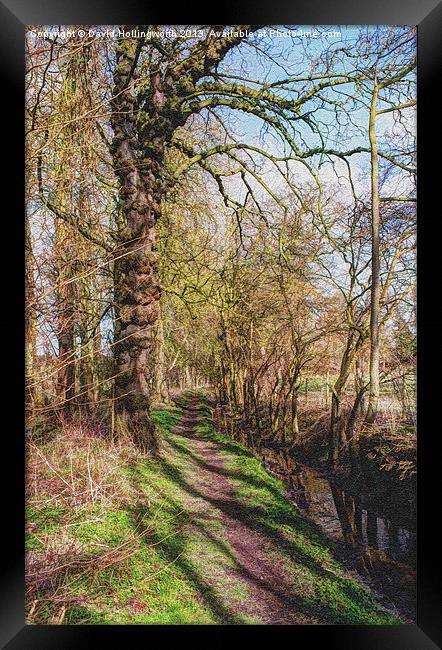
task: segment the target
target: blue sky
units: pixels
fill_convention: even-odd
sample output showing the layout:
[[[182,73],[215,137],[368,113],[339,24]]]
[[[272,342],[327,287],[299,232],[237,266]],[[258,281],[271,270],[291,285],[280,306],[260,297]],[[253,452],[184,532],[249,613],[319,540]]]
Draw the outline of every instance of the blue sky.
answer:
[[[361,34],[365,34],[368,42],[376,48],[375,39],[385,37],[392,27],[364,26],[338,26],[295,26],[293,32],[330,32],[339,31],[341,36],[323,36],[319,38],[261,37],[259,32],[251,36],[238,48],[231,51],[220,67],[220,71],[267,83],[272,83],[290,77],[307,77],[311,71],[311,66],[327,50],[330,56],[338,50],[345,47],[350,56],[343,56],[341,61],[334,69],[335,74],[351,72],[356,43]],[[314,119],[321,122],[320,133],[326,140],[327,147],[343,151],[361,146],[368,147],[368,128],[369,108],[359,105],[357,109],[352,108],[350,125],[344,109],[339,112],[343,126],[338,127],[336,116],[329,108],[315,110]],[[289,152],[289,147],[274,137],[271,132],[261,139],[263,123],[258,117],[221,107],[216,112],[227,120],[233,134],[238,140],[258,146],[276,155],[281,155]],[[357,154],[348,159],[357,184],[362,179],[359,189],[363,193],[369,189],[364,187],[363,179],[369,171],[369,154]],[[299,136],[295,139],[302,150],[321,145],[321,139],[300,120],[294,125]],[[394,113],[389,113],[377,118],[377,131],[381,151],[385,135],[391,131],[394,123]],[[354,92],[354,83],[349,83],[321,92],[327,100],[342,101],[345,93],[350,94]],[[411,108],[402,112],[405,126],[411,131],[415,131],[415,109]],[[287,98],[296,98],[300,84],[294,83],[290,91],[271,89],[280,96]],[[304,104],[303,113],[316,108],[316,100]],[[248,43],[267,49],[267,56],[263,56]],[[409,27],[397,27],[394,31],[398,34],[407,34]],[[374,64],[375,56],[366,57],[364,64]],[[325,165],[321,173],[330,176],[330,166]],[[397,125],[397,138],[401,140],[401,126]],[[320,160],[318,155],[310,161],[316,166]],[[380,74],[388,58],[379,63]],[[387,107],[380,97],[378,108]],[[337,166],[342,173],[344,163],[337,162]],[[289,32],[289,27],[279,27],[281,31]],[[244,82],[254,88],[258,88],[256,84]],[[271,169],[267,163],[263,168]],[[409,77],[415,79],[414,72]],[[405,175],[400,171],[399,176]]]

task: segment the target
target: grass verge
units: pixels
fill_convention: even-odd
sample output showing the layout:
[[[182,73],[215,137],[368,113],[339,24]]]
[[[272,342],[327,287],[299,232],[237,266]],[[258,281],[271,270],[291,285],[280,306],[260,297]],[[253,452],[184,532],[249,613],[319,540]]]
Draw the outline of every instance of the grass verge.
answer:
[[[186,453],[186,443],[182,438],[178,449],[173,431],[183,417],[190,394],[176,405],[154,411],[153,416],[163,441],[162,454],[156,458],[144,456],[128,443],[117,446],[103,438],[89,437],[85,431],[75,427],[61,432],[46,444],[30,445],[27,462],[27,622],[37,624],[169,624],[257,623],[240,613],[240,602],[247,598],[247,591],[231,577],[236,558],[223,537],[222,520],[209,520],[205,529],[192,524],[192,504],[181,477],[194,478],[191,456]],[[399,622],[379,606],[369,591],[348,575],[334,557],[332,544],[306,523],[286,500],[283,485],[267,473],[257,459],[239,444],[215,431],[208,408],[203,408],[197,429],[198,434],[218,443],[239,500],[248,506],[252,525],[274,542],[275,551],[291,576],[297,607],[311,617],[313,622],[379,624]],[[222,603],[219,598],[220,590],[225,598]]]

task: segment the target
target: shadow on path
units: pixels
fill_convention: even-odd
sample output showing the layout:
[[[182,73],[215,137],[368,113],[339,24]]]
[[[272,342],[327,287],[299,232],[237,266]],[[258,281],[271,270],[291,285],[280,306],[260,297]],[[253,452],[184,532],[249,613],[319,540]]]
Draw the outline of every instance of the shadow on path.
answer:
[[[163,471],[183,495],[188,516],[186,527],[186,539],[199,542],[192,545],[174,538],[161,543],[160,550],[166,563],[173,562],[193,585],[213,613],[218,622],[234,624],[253,621],[271,624],[290,624],[365,623],[362,613],[373,614],[373,603],[369,594],[356,583],[325,568],[317,557],[317,547],[330,551],[317,531],[296,515],[287,503],[282,503],[282,496],[274,486],[266,484],[265,489],[271,493],[274,501],[281,500],[281,508],[276,517],[263,506],[247,506],[235,494],[231,479],[259,488],[264,487],[261,482],[241,471],[235,471],[224,468],[223,452],[252,457],[251,453],[234,445],[218,443],[202,430],[202,425],[209,421],[206,410],[195,397],[186,407],[186,413],[165,443],[165,452],[156,459]],[[304,589],[293,590],[293,569],[306,575]],[[301,542],[295,542],[281,528],[286,525],[299,535]],[[355,603],[359,609],[359,616],[351,606],[336,606],[339,601],[343,603]],[[169,506],[178,510],[181,505],[168,495]],[[239,598],[233,595],[235,585],[243,595]],[[335,606],[329,606],[330,599],[335,599]],[[212,557],[203,550],[212,549]],[[308,538],[313,544],[305,543]]]

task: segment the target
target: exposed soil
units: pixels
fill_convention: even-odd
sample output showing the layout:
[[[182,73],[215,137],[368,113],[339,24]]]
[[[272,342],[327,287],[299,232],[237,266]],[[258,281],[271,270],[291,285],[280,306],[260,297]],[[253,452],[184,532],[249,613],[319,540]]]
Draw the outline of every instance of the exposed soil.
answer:
[[[206,579],[224,601],[222,606],[233,615],[240,613],[264,624],[310,624],[319,622],[296,609],[296,599],[291,591],[290,578],[282,560],[278,561],[272,552],[272,543],[250,525],[252,507],[248,508],[236,497],[217,444],[204,439],[196,430],[199,419],[197,399],[190,403],[187,414],[176,429],[175,434],[186,438],[186,445],[197,466],[197,475],[192,474],[192,482],[197,486],[197,495],[190,497],[186,505],[191,511],[192,525],[201,530],[202,521],[207,534],[221,544],[227,542],[234,556],[234,564],[221,569],[217,566],[211,567],[211,575],[205,575]],[[242,586],[247,595],[239,600],[229,596],[229,590],[220,588],[225,581]],[[219,522],[223,525],[221,532]]]

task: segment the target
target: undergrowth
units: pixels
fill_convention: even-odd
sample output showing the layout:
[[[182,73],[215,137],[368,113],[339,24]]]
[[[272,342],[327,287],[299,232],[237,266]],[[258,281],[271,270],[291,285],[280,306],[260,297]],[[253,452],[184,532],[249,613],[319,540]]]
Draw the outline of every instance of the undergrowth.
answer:
[[[47,444],[39,446],[31,445],[28,451],[27,474],[27,531],[26,602],[28,623],[102,624],[159,623],[214,623],[210,610],[198,600],[196,590],[176,564],[176,560],[186,547],[184,530],[188,516],[177,496],[175,487],[162,464],[141,454],[128,442],[117,446],[106,440],[89,439],[83,432],[63,431]],[[153,418],[162,434],[166,436],[183,415],[180,407],[171,407],[153,412]]]
[[[188,497],[180,481],[183,476],[192,477],[191,459],[185,452],[186,442],[180,439],[181,454],[173,432],[183,416],[186,404],[193,396],[189,394],[171,406],[155,410],[152,416],[164,442],[160,457],[143,456],[128,440],[116,445],[104,437],[91,437],[85,428],[65,428],[46,443],[29,443],[27,458],[27,531],[26,598],[27,622],[33,624],[176,624],[257,623],[240,614],[240,602],[248,597],[244,586],[227,577],[234,564],[231,548],[224,558],[203,530],[192,529]],[[232,482],[238,499],[248,506],[253,526],[284,549],[283,559],[292,578],[298,609],[312,618],[312,622],[381,624],[398,622],[378,605],[369,591],[346,573],[334,558],[332,545],[301,518],[287,501],[282,483],[268,474],[256,458],[238,443],[215,431],[209,409],[202,400],[196,433],[218,443],[227,468],[233,472]],[[228,599],[237,603],[239,615],[233,615],[216,601],[208,575],[215,575],[219,568],[218,583]],[[209,524],[222,535],[222,521],[213,521]],[[224,577],[220,568],[226,566]]]

